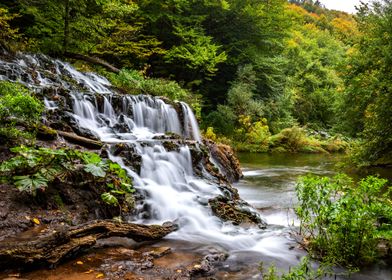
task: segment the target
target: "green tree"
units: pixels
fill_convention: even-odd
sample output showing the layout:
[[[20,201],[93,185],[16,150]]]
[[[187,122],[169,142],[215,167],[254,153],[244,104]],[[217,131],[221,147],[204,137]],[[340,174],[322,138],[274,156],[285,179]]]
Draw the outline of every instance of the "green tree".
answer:
[[[287,46],[285,52],[288,61],[286,73],[288,77],[288,81],[286,89],[293,100],[294,105],[293,110],[293,115],[301,125],[310,125],[316,128],[331,128],[335,121],[335,101],[343,84],[343,82],[339,75],[338,69],[343,63],[346,57],[346,50],[348,46],[334,36],[334,34],[328,29],[322,29],[319,23],[320,17],[310,13],[299,7],[293,5],[289,7],[291,17],[293,20],[293,29],[287,42]]]
[[[138,9],[138,5],[130,0],[84,0],[80,1],[72,0],[55,1],[51,0],[20,0],[17,4],[6,1],[5,5],[11,7],[22,16],[16,23],[28,38],[34,39],[35,44],[30,44],[30,49],[56,55],[71,52],[100,56],[123,65],[133,65],[132,61],[144,61],[150,56],[164,51],[159,47],[160,42],[153,37],[143,35],[140,31],[143,25],[143,20],[135,16]]]
[[[353,136],[363,137],[363,141],[356,153],[356,160],[363,165],[392,163],[392,82],[392,42],[392,0],[374,1],[372,6],[366,5],[362,6],[357,17],[358,25],[361,35],[355,49],[352,53],[345,72],[346,91],[342,98],[340,105],[340,111],[341,129]]]
[[[15,14],[11,14],[7,9],[3,8],[0,7],[0,31],[1,29],[0,38],[0,45],[4,45],[8,43],[12,40],[14,40],[19,39],[20,35],[18,32],[18,29],[11,27],[10,22],[12,20],[16,18],[18,16]]]

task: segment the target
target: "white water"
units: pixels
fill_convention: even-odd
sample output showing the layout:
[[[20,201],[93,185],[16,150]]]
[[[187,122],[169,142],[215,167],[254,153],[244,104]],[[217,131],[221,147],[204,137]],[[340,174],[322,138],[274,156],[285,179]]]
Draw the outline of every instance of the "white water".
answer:
[[[190,107],[184,103],[178,103],[173,106],[158,98],[142,95],[137,96],[121,95],[113,91],[110,84],[105,78],[89,73],[81,73],[66,63],[42,57],[22,55],[16,62],[0,62],[4,71],[0,72],[0,79],[19,81],[39,92],[46,88],[65,88],[69,93],[72,104],[72,115],[80,127],[96,135],[100,140],[109,144],[122,143],[133,145],[142,159],[140,175],[126,166],[122,158],[110,155],[111,159],[122,165],[134,179],[135,188],[146,196],[143,205],[138,205],[140,222],[149,223],[161,223],[167,221],[173,221],[179,224],[180,228],[177,232],[170,234],[168,238],[185,240],[206,245],[215,245],[231,251],[240,250],[251,250],[286,257],[281,239],[276,239],[276,233],[255,228],[246,229],[223,222],[213,215],[208,205],[208,199],[221,194],[218,186],[193,174],[190,148],[185,145],[178,151],[167,151],[160,141],[153,138],[169,133],[173,133],[200,143],[201,137],[196,119]],[[59,107],[55,100],[44,99],[48,109],[55,110]],[[56,74],[45,72],[46,64],[51,63]],[[35,70],[38,75],[31,75]],[[69,79],[75,82],[70,83]]]

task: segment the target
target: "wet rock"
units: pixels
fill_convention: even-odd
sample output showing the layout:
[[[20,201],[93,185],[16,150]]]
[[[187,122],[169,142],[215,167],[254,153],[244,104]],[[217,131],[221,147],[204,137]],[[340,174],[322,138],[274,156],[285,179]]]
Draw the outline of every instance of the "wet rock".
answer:
[[[155,258],[158,258],[168,254],[171,252],[171,248],[169,247],[156,247],[158,248],[154,248],[152,251],[148,252],[149,255]]]
[[[152,138],[155,140],[175,140],[173,139],[181,140],[182,138],[181,136],[175,133],[165,133],[167,134],[157,135]]]
[[[203,277],[210,276],[214,274],[215,274],[217,267],[228,258],[228,254],[227,253],[215,251],[205,256],[199,261],[193,264],[187,268],[189,272],[189,274],[193,277]]]
[[[113,146],[112,151],[113,155],[122,157],[123,160],[125,165],[130,168],[136,172],[140,172],[142,162],[142,158],[140,154],[138,154],[136,148],[133,144],[127,143],[118,143]]]
[[[162,144],[167,151],[175,151],[179,150],[180,144],[182,144],[177,141],[173,140],[165,140],[167,141],[163,141]]]
[[[205,145],[207,146],[211,154],[211,156],[218,166],[219,170],[227,179],[231,183],[239,180],[243,176],[239,161],[235,154],[233,150],[230,146],[213,142],[209,140],[204,140]],[[216,170],[213,171],[216,172]]]
[[[222,196],[217,197],[209,200],[209,204],[214,214],[218,217],[224,221],[231,221],[235,225],[256,225],[262,228],[266,227],[266,223],[260,217],[257,212],[250,210],[252,209],[245,201],[239,200],[231,200],[226,197]]]

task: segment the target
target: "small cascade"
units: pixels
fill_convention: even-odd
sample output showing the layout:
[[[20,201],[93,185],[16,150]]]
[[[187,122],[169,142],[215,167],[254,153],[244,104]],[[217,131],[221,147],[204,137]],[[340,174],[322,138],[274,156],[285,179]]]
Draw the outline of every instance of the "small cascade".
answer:
[[[208,205],[209,199],[223,195],[222,189],[218,184],[204,178],[200,174],[196,176],[192,159],[192,151],[200,152],[201,138],[196,118],[191,109],[185,102],[168,102],[160,98],[143,95],[136,96],[119,94],[111,86],[110,82],[104,78],[92,73],[81,73],[67,63],[40,55],[20,55],[12,61],[0,61],[0,80],[18,81],[41,94],[47,108],[54,111],[63,109],[78,126],[109,145],[109,157],[124,167],[133,178],[135,187],[145,198],[137,205],[139,221],[146,223],[161,223],[169,220],[177,222],[181,228],[167,238],[186,240],[207,245],[212,244],[231,250],[257,250],[263,231],[257,228],[244,229],[222,221],[213,215]],[[116,148],[119,143],[132,146],[141,159],[140,170],[135,170],[126,164],[126,159],[116,154]],[[51,99],[50,92],[54,95],[61,90],[66,93],[59,99]],[[170,143],[176,143],[176,148],[170,148]]]
[[[194,139],[198,142],[201,142],[201,137],[200,132],[197,121],[192,111],[188,105],[188,104],[181,102],[181,105],[184,116],[184,129],[185,129],[184,133],[185,137]]]

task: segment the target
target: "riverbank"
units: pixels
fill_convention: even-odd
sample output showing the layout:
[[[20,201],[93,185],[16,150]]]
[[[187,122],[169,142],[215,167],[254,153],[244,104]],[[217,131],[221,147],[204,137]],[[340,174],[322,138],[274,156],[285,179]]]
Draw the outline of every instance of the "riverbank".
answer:
[[[318,131],[296,126],[290,128],[286,128],[273,136],[268,130],[268,126],[265,126],[265,130],[264,133],[258,132],[258,134],[247,133],[243,135],[238,135],[232,139],[221,136],[215,134],[212,127],[207,128],[204,134],[205,137],[214,141],[224,143],[233,146],[237,152],[264,153],[282,154],[287,153],[295,154],[299,153],[306,154],[343,154],[348,152],[352,140],[345,138],[341,135],[332,135],[324,131]],[[241,138],[241,140],[236,138]]]

